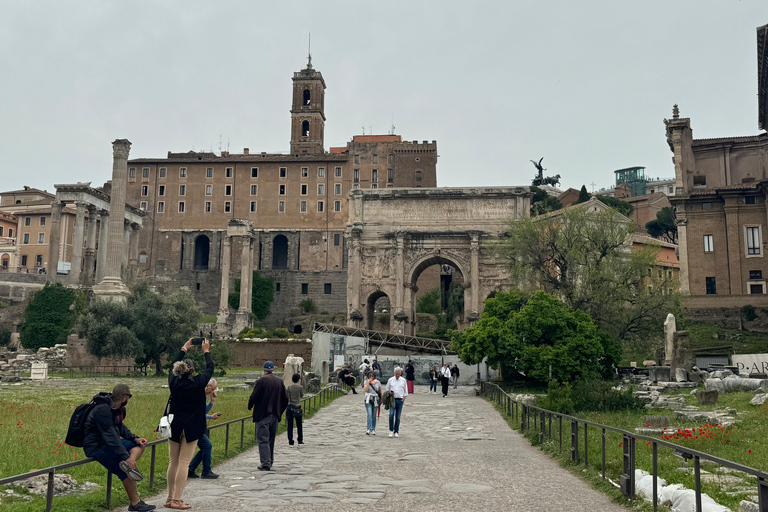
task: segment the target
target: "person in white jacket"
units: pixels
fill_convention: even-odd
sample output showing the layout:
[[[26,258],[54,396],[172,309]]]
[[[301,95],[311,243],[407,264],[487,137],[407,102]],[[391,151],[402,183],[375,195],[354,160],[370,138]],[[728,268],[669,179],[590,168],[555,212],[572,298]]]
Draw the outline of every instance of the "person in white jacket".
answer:
[[[449,383],[450,383],[451,375],[450,367],[448,363],[444,363],[444,364],[440,372],[441,374],[442,391],[443,397],[447,397],[448,393]]]
[[[406,380],[402,376],[402,370],[399,366],[394,369],[394,376],[389,379],[385,389],[390,395],[394,395],[395,400],[395,404],[390,407],[389,412],[389,437],[399,437],[399,429],[402,410],[404,402],[408,394]]]

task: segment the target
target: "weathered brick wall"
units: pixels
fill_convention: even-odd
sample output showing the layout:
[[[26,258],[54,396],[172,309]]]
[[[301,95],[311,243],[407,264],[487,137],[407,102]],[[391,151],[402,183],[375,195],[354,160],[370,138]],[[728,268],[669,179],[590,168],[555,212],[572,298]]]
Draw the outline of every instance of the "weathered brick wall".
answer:
[[[270,309],[271,313],[263,322],[265,328],[285,327],[284,321],[293,311],[294,315],[300,302],[306,299],[312,299],[316,306],[317,312],[327,312],[331,313],[346,312],[347,271],[304,271],[260,270],[260,276],[273,278],[275,285],[274,299]],[[331,284],[331,294],[325,294],[325,284]],[[307,294],[302,294],[302,284],[307,284]],[[276,291],[279,283],[281,291]]]
[[[85,345],[85,340],[81,340],[76,334],[72,334],[67,337],[67,354],[66,365],[68,368],[77,367],[117,366],[128,366],[133,367],[134,363],[134,359],[130,357],[111,357],[99,358],[90,354]]]
[[[312,343],[310,339],[265,339],[267,340],[233,342],[230,344],[233,354],[231,366],[236,367],[260,367],[268,360],[272,361],[280,367],[288,355],[292,354],[297,357],[302,357],[308,367],[311,363],[312,357]]]

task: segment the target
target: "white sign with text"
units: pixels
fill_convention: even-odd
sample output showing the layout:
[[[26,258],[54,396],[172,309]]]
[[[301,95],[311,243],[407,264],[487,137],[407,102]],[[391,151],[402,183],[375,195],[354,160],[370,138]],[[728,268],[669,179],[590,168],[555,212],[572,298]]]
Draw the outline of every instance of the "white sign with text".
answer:
[[[738,367],[738,373],[741,375],[747,376],[751,373],[768,373],[768,354],[741,354],[732,356],[733,365]]]

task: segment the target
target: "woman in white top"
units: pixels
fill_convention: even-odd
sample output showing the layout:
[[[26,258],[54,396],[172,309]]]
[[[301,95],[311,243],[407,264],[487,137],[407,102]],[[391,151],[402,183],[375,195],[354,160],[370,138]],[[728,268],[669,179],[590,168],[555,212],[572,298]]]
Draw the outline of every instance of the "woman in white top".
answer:
[[[367,426],[366,435],[375,435],[376,422],[378,410],[381,402],[381,385],[374,372],[369,370],[365,375],[365,379],[363,389],[365,393],[364,397],[367,414]]]
[[[442,391],[443,397],[447,397],[449,384],[451,376],[449,364],[445,363],[441,370],[441,375]]]

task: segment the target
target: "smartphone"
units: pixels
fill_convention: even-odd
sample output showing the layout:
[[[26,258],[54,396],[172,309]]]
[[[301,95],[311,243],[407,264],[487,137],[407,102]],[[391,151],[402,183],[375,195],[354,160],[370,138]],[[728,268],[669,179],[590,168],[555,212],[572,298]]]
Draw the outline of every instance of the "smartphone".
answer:
[[[194,345],[202,345],[203,342],[205,338],[201,337],[196,337],[191,339],[191,344]]]

